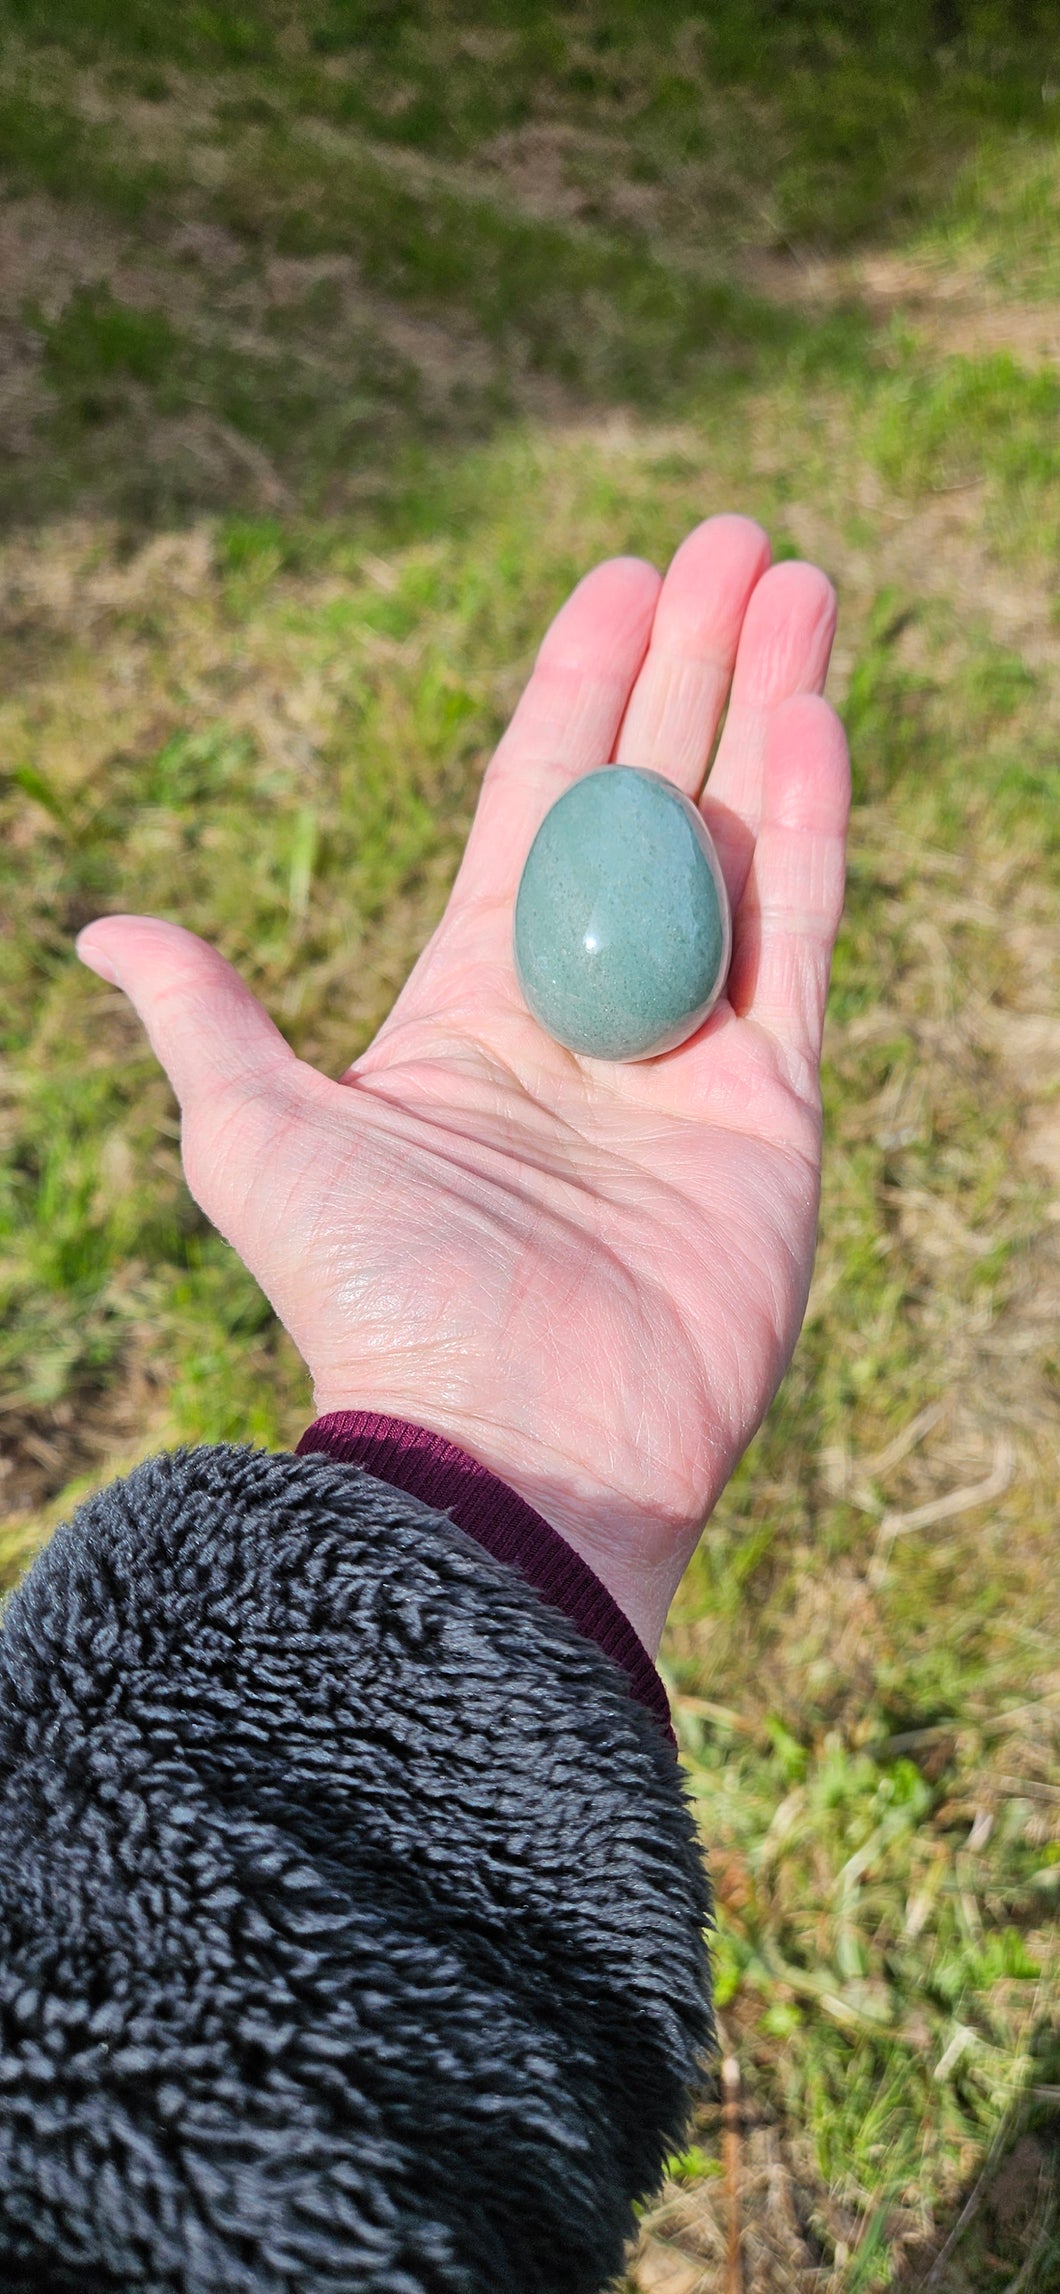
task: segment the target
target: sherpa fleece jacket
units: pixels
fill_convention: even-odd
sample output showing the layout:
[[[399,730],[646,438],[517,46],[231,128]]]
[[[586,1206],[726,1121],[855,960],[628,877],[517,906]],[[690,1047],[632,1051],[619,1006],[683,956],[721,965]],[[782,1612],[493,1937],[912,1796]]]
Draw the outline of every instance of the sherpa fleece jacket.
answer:
[[[607,1613],[611,1597],[544,1523],[581,1580],[565,1593],[538,1553],[523,1565],[505,1485],[497,1485],[510,1559],[490,1551],[482,1469],[427,1435],[430,1487],[471,1486],[477,1529],[414,1492],[416,1463],[382,1479],[362,1461],[391,1451],[340,1439],[324,1425],[295,1456],[225,1445],[156,1456],[93,1498],[53,1538],[7,1606],[0,1635],[0,2285],[6,2294],[117,2294],[595,2294],[619,2268],[634,2212],[681,2135],[709,2033],[705,1955],[707,1888],[674,1753],[636,1657]]]

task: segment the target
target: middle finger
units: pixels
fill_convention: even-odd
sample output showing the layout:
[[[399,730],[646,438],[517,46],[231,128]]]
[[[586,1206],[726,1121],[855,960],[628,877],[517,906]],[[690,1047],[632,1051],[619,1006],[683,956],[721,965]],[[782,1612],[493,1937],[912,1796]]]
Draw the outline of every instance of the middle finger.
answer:
[[[614,755],[617,763],[638,765],[660,773],[693,798],[698,797],[731,682],[742,625],[754,589],[770,563],[770,542],[761,527],[747,517],[724,513],[702,523],[680,545],[667,572],[655,609],[649,648],[629,698]]]

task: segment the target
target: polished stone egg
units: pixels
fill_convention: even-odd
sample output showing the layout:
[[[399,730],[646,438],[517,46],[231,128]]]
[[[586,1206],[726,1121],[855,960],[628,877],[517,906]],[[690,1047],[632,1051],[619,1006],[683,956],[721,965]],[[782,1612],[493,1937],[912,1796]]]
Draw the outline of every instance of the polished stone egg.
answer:
[[[731,956],[731,919],[724,879],[711,837],[696,805],[662,775],[636,767],[611,765],[578,778],[554,803],[538,830],[525,864],[515,904],[514,955],[520,986],[531,1013],[554,1039],[580,1055],[621,1063],[646,1059],[676,1047],[701,1025],[722,992]]]

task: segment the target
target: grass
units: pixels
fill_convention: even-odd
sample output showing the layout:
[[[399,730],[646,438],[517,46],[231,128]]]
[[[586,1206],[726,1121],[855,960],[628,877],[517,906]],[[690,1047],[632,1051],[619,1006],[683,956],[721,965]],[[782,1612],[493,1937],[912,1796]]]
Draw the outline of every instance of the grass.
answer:
[[[1060,71],[1050,10],[716,6],[679,19],[657,7],[317,4],[201,8],[8,0],[0,81],[5,456],[0,462],[0,1428],[0,1566],[9,1581],[81,1493],[164,1442],[296,1439],[309,1404],[302,1369],[253,1286],[185,1194],[174,1107],[123,1001],[75,965],[72,934],[92,913],[132,906],[181,917],[237,961],[302,1054],[337,1073],[373,1030],[443,904],[487,757],[549,613],[591,559],[618,548],[664,558],[693,519],[735,503],[834,574],[843,604],[834,685],[853,739],[855,804],[850,885],[826,1040],[827,1160],[819,1262],[799,1353],[768,1421],[709,1524],[678,1601],[663,1658],[719,1898],[718,2000],[742,2088],[736,2169],[712,2094],[631,2260],[631,2287],[695,2294],[719,2283],[734,2173],[749,2287],[855,2294],[928,2282],[953,2294],[1060,2286],[1056,1903],[1060,1892],[1055,1565],[1060,1229],[1056,915],[1060,880],[1055,309]]]

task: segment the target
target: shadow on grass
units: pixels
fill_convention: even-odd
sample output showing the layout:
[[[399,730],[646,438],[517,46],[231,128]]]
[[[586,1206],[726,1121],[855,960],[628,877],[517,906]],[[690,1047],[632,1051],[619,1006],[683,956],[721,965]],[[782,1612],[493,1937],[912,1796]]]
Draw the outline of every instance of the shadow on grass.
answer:
[[[895,229],[926,209],[984,127],[1041,128],[1048,27],[1024,7],[871,8],[796,0],[780,14],[752,0],[691,7],[679,22],[656,0],[560,14],[543,0],[481,0],[458,18],[421,0],[314,0],[300,11],[265,2],[161,12],[140,0],[17,1],[0,99],[0,179],[8,198],[9,457],[0,469],[0,519],[10,528],[86,508],[146,527],[228,512],[347,517],[420,498],[429,466],[521,412],[561,421],[610,407],[647,407],[658,418],[788,366],[837,379],[867,357],[867,322],[855,311],[815,317],[751,293],[740,274],[746,248],[834,247]]]
[[[10,234],[26,275],[17,319],[22,437],[0,470],[0,521],[9,531],[74,511],[112,517],[141,529],[229,513],[315,520],[421,512],[433,473],[519,415],[567,424],[616,408],[672,417],[789,369],[825,380],[863,368],[871,329],[857,309],[806,316],[633,237],[516,213],[486,187],[404,175],[389,155],[348,146],[324,150],[307,131],[278,124],[233,136],[222,187],[196,200],[142,179],[117,208],[73,208],[66,174],[47,204],[22,196],[8,208]],[[116,173],[109,156],[86,175],[90,200]]]

